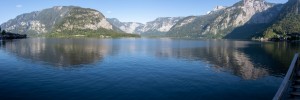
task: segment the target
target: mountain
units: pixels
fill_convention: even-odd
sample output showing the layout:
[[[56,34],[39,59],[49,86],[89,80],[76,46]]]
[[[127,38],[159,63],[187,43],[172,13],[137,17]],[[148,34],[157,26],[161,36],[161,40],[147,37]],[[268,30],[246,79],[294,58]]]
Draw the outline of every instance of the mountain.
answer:
[[[143,29],[145,25],[141,23],[135,22],[122,22],[120,21],[116,18],[107,18],[107,20],[115,26],[122,30],[123,31],[127,33],[139,34],[143,32],[142,28]]]
[[[207,14],[209,14],[217,11],[222,10],[228,7],[222,6],[216,6],[212,11],[208,11]]]
[[[230,39],[252,39],[253,37],[257,37],[262,35],[262,34],[273,22],[277,20],[278,16],[279,15],[281,10],[283,6],[283,4],[278,4],[262,12],[258,13],[257,13],[254,15],[252,17],[248,22],[243,25],[239,27],[237,27],[230,33],[225,36],[225,38]]]
[[[143,29],[143,34],[161,32],[168,32],[171,28],[172,27],[181,19],[183,18],[181,17],[162,17],[158,18],[153,21],[147,22],[144,28]]]
[[[177,37],[210,38],[246,39],[249,39],[253,37],[262,37],[266,38],[279,37],[285,37],[293,33],[300,33],[300,24],[297,23],[300,21],[299,8],[299,4],[300,0],[290,0],[285,4],[277,4],[269,3],[264,0],[242,0],[229,7],[218,6],[211,11],[208,11],[206,15],[182,17],[161,17],[144,24],[136,22],[122,22],[115,18],[110,18],[106,19],[102,13],[94,9],[84,8],[73,6],[58,6],[40,11],[33,12],[20,15],[15,18],[1,25],[1,28],[11,32],[32,35],[63,36],[88,36],[92,37],[105,36],[111,37],[124,36],[136,36],[135,34],[146,36],[158,36]],[[130,34],[124,34],[126,33],[132,33]]]
[[[173,25],[175,25],[179,20],[183,18],[184,17],[160,17],[152,21],[148,22],[145,24],[140,23],[136,22],[120,22],[118,19],[114,18],[108,18],[108,21],[123,31],[129,33],[140,34],[144,35],[148,35],[153,34],[151,35],[165,33],[169,31]]]
[[[279,14],[273,13],[263,13],[266,12],[276,12],[281,9],[280,8],[276,9],[274,8],[275,11],[269,11],[267,10],[274,7],[277,5],[270,3],[266,2],[263,0],[243,0],[238,2],[232,6],[228,7],[219,7],[219,6],[212,11],[207,14],[208,15],[196,16],[190,16],[183,19],[173,26],[167,34],[167,36],[174,37],[195,37],[222,38],[234,31],[235,29],[244,25],[248,23],[251,24],[264,24],[272,22],[276,16]],[[244,33],[240,33],[238,34],[242,34]]]
[[[122,31],[108,22],[105,17],[102,13],[96,10],[88,8],[84,8],[73,6],[57,6],[51,8],[45,9],[41,11],[37,11],[20,15],[15,18],[10,20],[7,22],[2,24],[1,27],[6,30],[12,32],[31,35],[49,35],[54,36],[58,35],[59,36],[74,35],[97,36],[111,36],[126,35],[123,33],[119,33]]]
[[[300,0],[289,0],[283,7],[276,21],[269,27],[264,31],[263,36],[265,38],[281,37],[285,37],[288,35],[296,33],[299,35],[300,31]]]

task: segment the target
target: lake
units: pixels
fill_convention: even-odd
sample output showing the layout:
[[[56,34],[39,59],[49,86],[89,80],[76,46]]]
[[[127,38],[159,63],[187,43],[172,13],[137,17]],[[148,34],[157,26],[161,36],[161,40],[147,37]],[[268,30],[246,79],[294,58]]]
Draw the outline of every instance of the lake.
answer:
[[[265,42],[222,40],[196,40],[163,38],[159,39],[138,38],[106,39],[92,39],[80,38],[70,39],[48,38],[29,38],[25,39],[8,41],[2,41],[0,47],[0,99],[3,100],[7,99],[52,100],[77,99],[82,100],[88,99],[107,100],[164,100],[166,99],[175,100],[265,100],[272,99],[280,85],[291,61],[294,54],[300,50],[300,44],[296,43],[276,42]]]

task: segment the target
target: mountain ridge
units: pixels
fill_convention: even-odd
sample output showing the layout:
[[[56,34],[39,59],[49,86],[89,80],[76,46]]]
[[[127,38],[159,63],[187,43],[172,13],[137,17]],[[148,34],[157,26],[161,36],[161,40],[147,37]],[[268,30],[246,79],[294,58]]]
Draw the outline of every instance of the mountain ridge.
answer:
[[[179,26],[182,23],[177,23],[167,34],[167,36],[174,37],[198,37],[219,38],[223,38],[227,35],[231,33],[235,28],[245,25],[245,24],[250,22],[252,18],[252,23],[268,23],[272,21],[273,17],[278,15],[269,15],[267,18],[263,17],[256,17],[256,19],[253,19],[253,17],[255,14],[263,12],[270,8],[271,8],[276,5],[275,4],[266,2],[263,0],[245,0],[238,2],[231,6],[208,14],[207,15],[197,16],[193,19],[195,21],[180,21],[183,22],[190,22],[187,24]]]
[[[123,31],[128,33],[139,34],[144,34],[161,33],[165,33],[169,31],[173,25],[175,25],[182,17],[159,17],[152,21],[146,22],[146,24],[144,24],[136,22],[122,22],[115,18],[108,18],[108,21],[114,25],[115,26],[116,26]]]
[[[10,20],[0,25],[2,28],[8,31],[17,33],[26,34],[34,36],[35,35],[66,36],[78,35],[83,36],[109,36],[127,35],[116,27],[107,21],[104,15],[100,12],[94,9],[88,8],[84,8],[76,6],[54,6],[54,7],[41,10],[42,11],[36,11],[29,13],[22,14],[13,19]]]
[[[122,22],[115,18],[107,18],[100,12],[96,10],[88,8],[83,8],[75,6],[57,6],[39,11],[35,11],[30,13],[26,13],[18,16],[14,19],[9,20],[5,23],[1,24],[2,28],[12,32],[30,34],[38,34],[53,33],[58,34],[65,33],[73,35],[79,34],[88,35],[91,33],[101,35],[98,33],[124,33],[137,34],[147,36],[159,36],[176,37],[199,38],[216,38],[239,39],[250,39],[253,37],[261,36],[267,38],[278,36],[283,36],[289,33],[295,33],[300,31],[300,28],[293,28],[295,31],[288,31],[291,29],[285,29],[281,26],[287,26],[291,27],[300,21],[297,16],[300,11],[298,7],[300,0],[290,0],[285,4],[281,4],[269,3],[264,0],[242,0],[228,7],[218,6],[210,11],[205,15],[181,17],[159,17],[152,21],[150,21],[144,24],[137,22]],[[289,20],[293,18],[295,19],[290,23],[294,24],[286,24],[286,20]]]

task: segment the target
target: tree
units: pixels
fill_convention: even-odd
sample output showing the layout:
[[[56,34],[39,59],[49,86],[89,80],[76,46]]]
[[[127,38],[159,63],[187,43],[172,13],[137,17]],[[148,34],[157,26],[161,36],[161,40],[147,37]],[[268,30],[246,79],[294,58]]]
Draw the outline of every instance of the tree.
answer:
[[[1,35],[5,35],[6,33],[6,31],[4,29],[1,33]]]

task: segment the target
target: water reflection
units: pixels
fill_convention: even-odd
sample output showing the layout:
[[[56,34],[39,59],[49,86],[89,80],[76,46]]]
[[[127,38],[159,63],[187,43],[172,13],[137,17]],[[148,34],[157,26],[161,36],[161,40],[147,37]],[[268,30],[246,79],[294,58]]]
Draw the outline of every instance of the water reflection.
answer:
[[[274,42],[267,42],[263,43],[259,42],[243,41],[216,40],[215,40],[206,40],[206,46],[201,47],[189,48],[169,48],[165,50],[158,51],[155,55],[161,57],[166,57],[182,59],[195,60],[203,61],[209,63],[218,71],[227,71],[232,73],[245,79],[257,79],[271,74],[274,76],[280,76],[280,77],[284,76],[287,70],[291,60],[293,56],[296,52],[300,50],[298,43]],[[203,45],[202,43],[197,45]]]
[[[146,60],[150,57],[167,58],[188,61],[198,61],[210,64],[217,71],[225,71],[241,77],[246,80],[251,79],[257,79],[268,75],[283,76],[288,68],[290,62],[295,52],[299,51],[299,44],[287,43],[282,42],[278,43],[271,42],[263,43],[259,42],[243,41],[215,40],[190,40],[170,39],[166,38],[160,39],[106,39],[102,40],[96,39],[56,39],[32,38],[31,39],[19,40],[2,44],[2,49],[21,57],[49,63],[55,66],[70,66],[84,64],[89,64],[102,61],[106,56],[121,56],[125,59],[132,59],[137,63],[142,60]],[[116,61],[120,59],[112,59]],[[150,65],[145,67],[151,67]]]
[[[264,43],[262,46],[267,54],[269,54],[272,58],[277,59],[277,60],[282,62],[285,66],[285,67],[289,67],[286,65],[289,65],[295,53],[296,53],[300,52],[300,43],[296,42],[270,42],[268,43]]]
[[[227,71],[231,72],[236,75],[240,76],[244,79],[256,79],[265,76],[269,74],[268,69],[263,66],[257,65],[251,59],[247,54],[243,53],[240,49],[248,48],[248,44],[253,44],[253,42],[241,41],[236,41],[216,40],[211,40],[207,41],[204,47],[190,48],[179,48],[181,49],[173,48],[174,49],[170,48],[169,49],[164,51],[160,51],[156,53],[157,56],[166,57],[179,58],[191,60],[197,60],[206,62],[212,64],[212,68],[213,67],[218,71]]]
[[[54,39],[34,38],[30,38],[32,39],[22,40],[18,40],[11,42],[7,42],[4,49],[17,55],[24,58],[28,58],[34,60],[46,62],[53,65],[58,66],[68,66],[92,63],[101,60],[107,54],[111,52],[111,47],[105,44],[106,43],[98,42],[93,40],[77,39]]]

